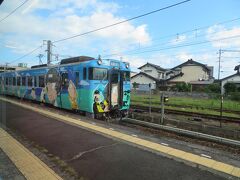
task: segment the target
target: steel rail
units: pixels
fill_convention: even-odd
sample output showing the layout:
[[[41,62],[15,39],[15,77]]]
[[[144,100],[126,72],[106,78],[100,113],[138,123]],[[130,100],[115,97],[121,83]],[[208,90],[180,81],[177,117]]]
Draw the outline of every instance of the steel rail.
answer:
[[[210,135],[198,132],[188,130],[172,127],[169,126],[152,123],[138,120],[129,118],[124,118],[120,120],[123,122],[130,123],[132,124],[144,126],[150,128],[158,129],[167,131],[176,133],[193,137],[203,139],[208,140],[219,143],[227,145],[235,146],[240,147],[240,141],[236,140],[229,139],[217,136]]]

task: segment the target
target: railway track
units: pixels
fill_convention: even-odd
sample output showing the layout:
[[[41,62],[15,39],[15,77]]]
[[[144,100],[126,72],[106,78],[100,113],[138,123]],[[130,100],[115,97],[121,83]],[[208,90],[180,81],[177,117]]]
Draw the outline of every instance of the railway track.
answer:
[[[204,109],[216,111],[220,112],[220,109],[218,108],[205,108],[200,106],[184,105],[179,105],[168,103],[167,104],[166,102],[165,107],[172,107],[185,108],[189,108],[193,109],[191,108],[198,109],[196,108],[200,109],[204,110]],[[223,109],[222,112],[229,113],[239,114],[240,116],[240,111],[234,110]],[[144,105],[149,105],[149,101],[141,101],[141,103],[146,104]],[[160,103],[152,102],[153,105],[157,105],[160,106]],[[131,102],[138,103],[138,101],[137,101],[133,101]]]
[[[240,125],[240,116],[239,118],[233,117],[222,116],[206,114],[201,113],[189,112],[179,110],[175,110],[165,109],[164,111],[169,114],[174,114],[188,116],[202,118],[213,120],[221,121],[226,122],[236,123]],[[149,111],[149,107],[136,105],[131,105],[131,110],[134,111]],[[151,107],[152,112],[161,112],[161,108]]]

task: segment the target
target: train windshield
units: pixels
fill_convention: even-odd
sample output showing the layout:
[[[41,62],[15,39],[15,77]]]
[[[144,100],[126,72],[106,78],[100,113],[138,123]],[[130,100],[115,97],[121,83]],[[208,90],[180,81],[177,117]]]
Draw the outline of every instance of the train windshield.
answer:
[[[123,81],[130,81],[130,72],[128,71],[124,71],[123,74]]]
[[[89,68],[89,80],[107,80],[108,70],[104,68]]]

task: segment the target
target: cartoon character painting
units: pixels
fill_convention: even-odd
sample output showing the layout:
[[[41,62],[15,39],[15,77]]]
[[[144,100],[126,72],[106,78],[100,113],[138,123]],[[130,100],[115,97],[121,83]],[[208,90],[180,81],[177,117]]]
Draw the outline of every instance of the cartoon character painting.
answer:
[[[48,98],[51,104],[55,104],[53,105],[57,106],[56,102],[57,103],[56,99],[57,97],[56,83],[52,83],[48,82],[46,86],[46,87]]]
[[[36,97],[35,88],[32,88],[31,93],[32,100],[36,100]]]
[[[107,113],[110,111],[109,102],[104,96],[104,93],[106,96],[107,92],[106,94],[107,85],[104,89],[104,86],[100,86],[94,91],[93,98],[94,98],[93,109],[95,117],[98,118],[97,115],[98,114],[100,113],[101,114],[105,117],[106,117]]]
[[[71,104],[72,109],[76,109],[78,108],[77,101],[77,92],[75,84],[71,81],[73,80],[70,80],[69,83],[68,90],[69,96],[69,100]]]

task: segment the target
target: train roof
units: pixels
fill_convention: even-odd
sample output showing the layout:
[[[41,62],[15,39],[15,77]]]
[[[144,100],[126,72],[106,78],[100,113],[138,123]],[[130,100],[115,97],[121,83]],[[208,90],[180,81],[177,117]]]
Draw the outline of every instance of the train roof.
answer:
[[[79,57],[74,57],[70,58],[62,59],[60,63],[56,65],[52,65],[48,66],[47,64],[37,65],[32,66],[31,69],[26,69],[11,71],[5,72],[1,72],[0,75],[3,74],[7,73],[20,72],[36,70],[48,68],[60,67],[74,65],[82,63],[80,62],[85,62],[89,61],[98,60],[98,59],[92,57],[84,56],[77,56]],[[103,60],[112,61],[110,60],[115,61],[119,61],[121,60],[111,59],[101,59]],[[127,62],[123,62],[122,61],[120,62],[125,63]]]

